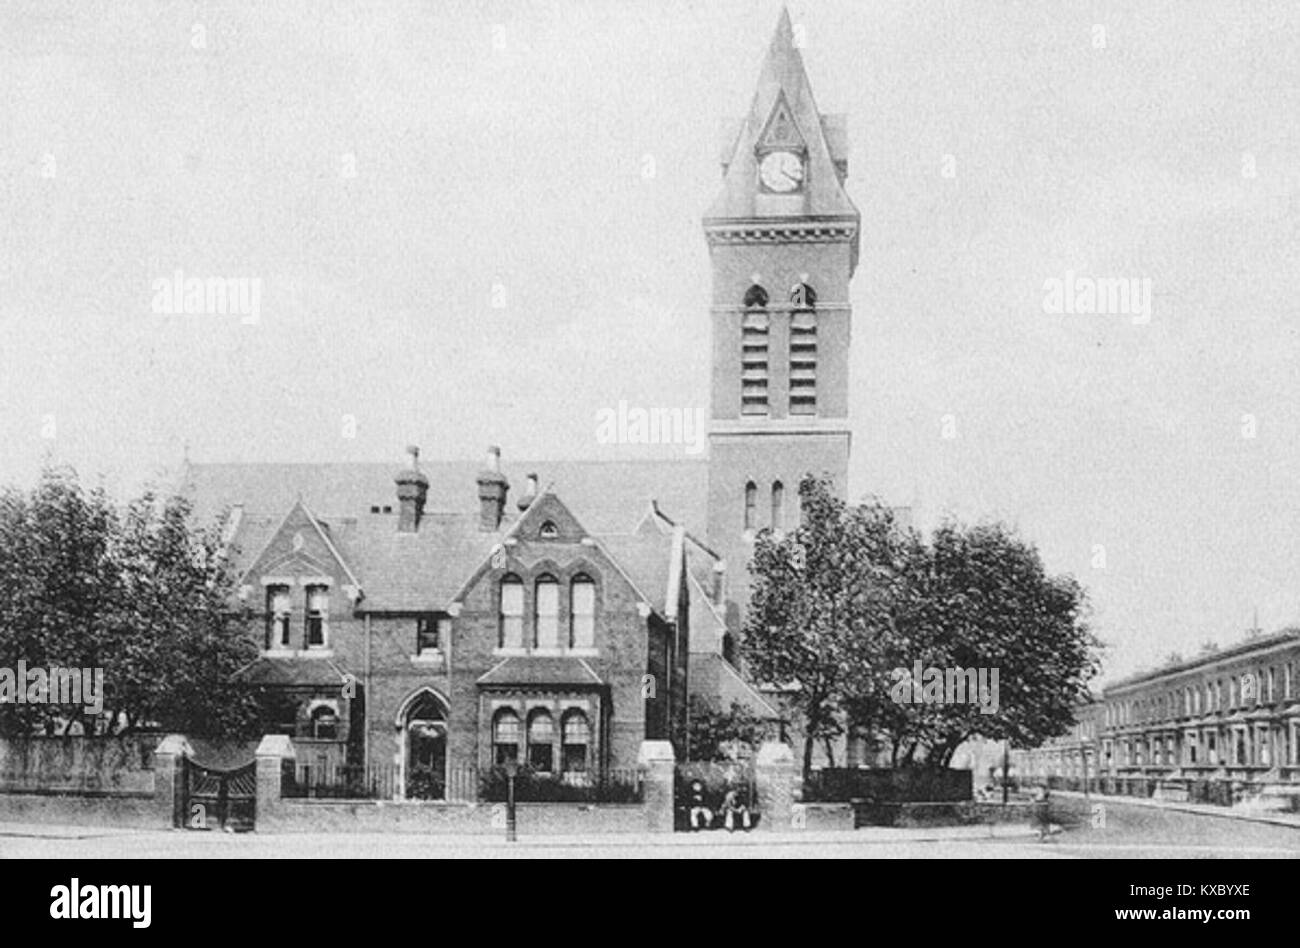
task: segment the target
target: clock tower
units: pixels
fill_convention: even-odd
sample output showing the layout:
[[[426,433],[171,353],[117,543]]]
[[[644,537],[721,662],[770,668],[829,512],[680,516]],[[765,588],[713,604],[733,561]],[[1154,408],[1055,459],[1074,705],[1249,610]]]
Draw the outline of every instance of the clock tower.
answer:
[[[749,112],[727,131],[722,158],[723,188],[703,219],[712,265],[712,374],[708,504],[710,545],[726,559],[728,578],[728,627],[735,630],[748,596],[753,534],[766,527],[789,528],[798,524],[798,482],[807,473],[831,475],[840,493],[846,490],[849,453],[848,378],[851,319],[849,285],[858,261],[859,213],[845,190],[848,148],[844,116],[820,114],[815,103],[788,13],[784,9],[764,62]]]

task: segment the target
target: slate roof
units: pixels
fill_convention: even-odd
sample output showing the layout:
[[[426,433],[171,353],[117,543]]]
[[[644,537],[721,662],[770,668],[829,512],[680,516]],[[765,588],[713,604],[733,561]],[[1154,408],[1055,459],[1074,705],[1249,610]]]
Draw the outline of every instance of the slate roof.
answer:
[[[555,686],[574,685],[586,687],[603,685],[603,681],[583,659],[574,657],[529,657],[509,657],[478,679],[478,684],[488,686],[529,685]]]
[[[182,477],[181,491],[195,502],[195,516],[202,522],[212,522],[228,507],[242,503],[247,515],[281,518],[300,495],[317,517],[331,522],[347,518],[379,518],[395,527],[397,505],[394,478],[403,467],[399,464],[369,463],[272,464],[250,463],[191,463]],[[503,530],[517,517],[516,501],[529,473],[538,473],[541,485],[549,485],[586,529],[596,534],[630,532],[642,517],[650,501],[657,501],[662,510],[701,535],[706,526],[707,461],[701,457],[672,460],[618,461],[503,461],[503,471],[511,482]],[[421,471],[430,479],[425,513],[455,513],[476,517],[478,508],[476,479],[483,464],[473,461],[428,461],[421,459]],[[370,514],[373,506],[392,506],[393,514]]]
[[[720,654],[714,653],[692,652],[689,657],[689,680],[691,694],[704,695],[717,710],[727,711],[734,702],[738,702],[752,713],[766,720],[780,720],[783,716],[765,696],[743,679],[739,672]]]
[[[236,678],[247,683],[256,685],[336,687],[346,680],[346,676],[331,660],[323,658],[304,660],[269,657],[260,657],[236,673]]]
[[[700,459],[635,462],[521,462],[510,467],[515,471],[505,517],[497,533],[480,530],[476,480],[482,465],[468,461],[422,463],[421,469],[430,481],[425,510],[418,532],[398,533],[395,476],[403,469],[398,465],[364,463],[284,464],[190,464],[180,485],[200,523],[210,523],[230,508],[240,507],[230,542],[238,572],[248,567],[272,538],[289,510],[301,500],[365,591],[363,609],[374,612],[432,611],[444,607],[520,516],[515,502],[531,472],[574,513],[580,524],[601,542],[656,609],[664,606],[671,538],[660,530],[644,530],[635,538],[631,533],[654,501],[703,529],[708,469]],[[375,506],[392,508],[392,514],[370,513]]]

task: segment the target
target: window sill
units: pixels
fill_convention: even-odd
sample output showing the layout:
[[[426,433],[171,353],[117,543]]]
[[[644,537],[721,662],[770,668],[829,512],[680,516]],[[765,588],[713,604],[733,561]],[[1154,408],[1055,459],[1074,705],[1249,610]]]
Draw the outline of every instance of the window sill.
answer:
[[[444,659],[443,653],[439,650],[427,650],[410,657],[413,663],[423,665],[439,665],[443,663]]]
[[[493,649],[493,655],[500,657],[537,657],[541,658],[564,657],[579,657],[586,658],[599,656],[599,651],[596,647],[584,648],[499,648]]]
[[[261,656],[265,658],[331,658],[335,655],[331,647],[312,647],[307,649],[286,649],[280,648],[261,651]]]

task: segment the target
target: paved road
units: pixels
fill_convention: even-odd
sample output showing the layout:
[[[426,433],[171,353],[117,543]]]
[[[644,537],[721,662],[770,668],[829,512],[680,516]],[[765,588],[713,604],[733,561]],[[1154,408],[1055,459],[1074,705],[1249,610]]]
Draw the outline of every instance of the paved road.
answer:
[[[856,832],[773,836],[713,833],[696,835],[527,839],[509,845],[503,839],[405,834],[227,834],[178,831],[135,831],[0,825],[0,858],[281,858],[288,857],[375,858],[767,858],[929,858],[1020,859],[1219,857],[1223,858],[1300,858],[1300,829],[1207,815],[1154,809],[1109,798],[1086,802],[1057,796],[1052,813],[1063,829],[1043,844],[1015,827],[999,827],[993,837],[987,828],[924,830],[863,829]],[[1093,825],[1092,802],[1104,805],[1104,825]]]
[[[1056,795],[1052,800],[1053,818],[1064,825],[1064,830],[1043,846],[1064,857],[1085,858],[1300,858],[1300,827],[1290,827],[1223,816],[1188,812],[1128,802],[1119,797],[1093,797],[1086,801],[1081,797]]]

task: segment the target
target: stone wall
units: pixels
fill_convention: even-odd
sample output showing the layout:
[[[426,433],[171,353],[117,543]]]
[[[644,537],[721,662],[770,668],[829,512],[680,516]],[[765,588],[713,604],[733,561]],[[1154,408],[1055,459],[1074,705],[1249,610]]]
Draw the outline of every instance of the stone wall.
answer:
[[[35,737],[23,739],[0,739],[0,791],[112,791],[153,793],[153,753],[162,735],[139,735],[127,737]]]

